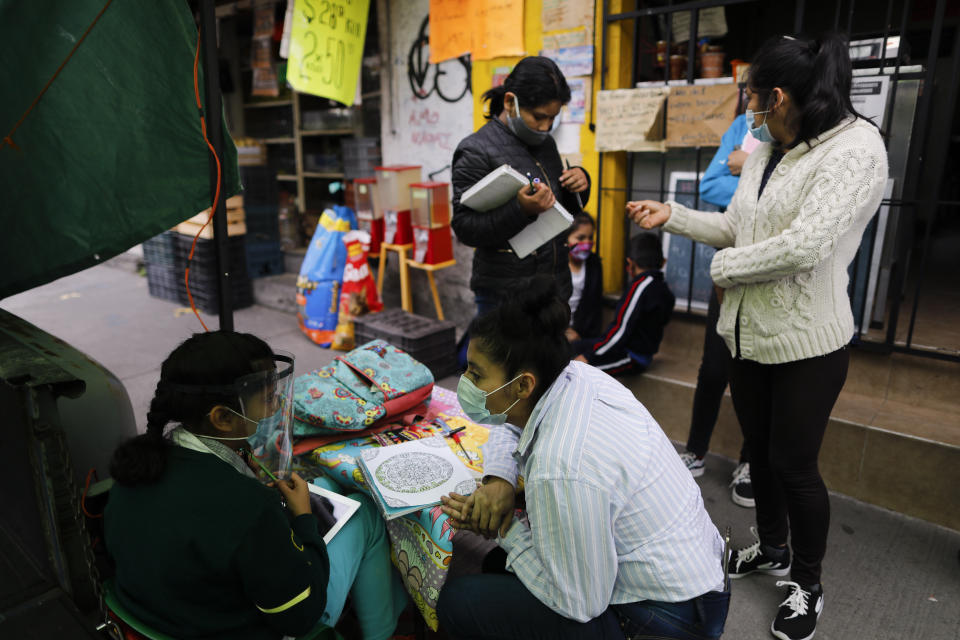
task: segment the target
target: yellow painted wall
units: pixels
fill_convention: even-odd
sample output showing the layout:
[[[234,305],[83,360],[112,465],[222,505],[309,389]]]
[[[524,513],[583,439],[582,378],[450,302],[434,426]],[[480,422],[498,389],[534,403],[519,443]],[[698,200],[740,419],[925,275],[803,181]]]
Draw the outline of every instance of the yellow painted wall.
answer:
[[[492,77],[497,67],[512,67],[521,57],[505,57],[490,60],[474,61],[472,68],[472,90],[474,102],[474,125],[476,130],[485,123],[484,105],[481,101],[481,95],[492,86]],[[542,0],[525,0],[524,5],[524,20],[525,48],[528,55],[538,55],[542,47],[542,35],[541,22]],[[580,126],[580,148],[583,158],[581,164],[591,177],[596,182],[599,154],[594,151],[594,136],[587,123]],[[596,217],[596,190],[594,190],[589,204],[585,207],[587,211]],[[594,78],[598,78],[599,60],[598,62],[599,46],[595,46]]]
[[[624,264],[623,243],[623,218],[625,195],[622,190],[601,193],[599,181],[600,154],[595,151],[595,134],[589,129],[589,122],[581,125],[580,138],[581,165],[590,174],[592,181],[591,199],[585,209],[600,221],[600,234],[597,240],[600,254],[604,264],[604,291],[618,293],[623,285]],[[629,38],[632,33],[632,21],[621,27],[612,27],[609,34],[608,46],[610,50],[607,81],[607,88],[627,87],[629,83],[629,65],[620,65],[620,56],[630,56]],[[492,85],[493,72],[500,67],[512,67],[521,57],[505,57],[490,60],[474,61],[472,65],[472,91],[474,103],[474,128],[478,130],[484,123],[484,105],[480,98]],[[524,5],[524,45],[528,55],[538,55],[542,45],[541,13],[543,0],[525,0]],[[606,153],[604,161],[603,186],[623,189],[625,185],[626,153]],[[600,86],[601,56],[602,2],[596,2],[594,37],[594,71],[592,79],[592,89],[594,93],[590,100],[591,112],[595,102],[595,95]],[[619,11],[625,0],[611,0],[611,14]]]

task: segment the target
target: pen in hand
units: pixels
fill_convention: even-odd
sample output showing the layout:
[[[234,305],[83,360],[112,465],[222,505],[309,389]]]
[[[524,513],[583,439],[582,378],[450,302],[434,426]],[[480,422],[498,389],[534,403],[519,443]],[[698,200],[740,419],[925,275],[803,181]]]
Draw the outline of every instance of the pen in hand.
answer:
[[[583,210],[583,204],[581,199],[579,193],[574,192],[575,197],[579,207],[582,212]],[[565,160],[567,169],[568,170],[572,169],[571,168],[569,161],[570,160]]]

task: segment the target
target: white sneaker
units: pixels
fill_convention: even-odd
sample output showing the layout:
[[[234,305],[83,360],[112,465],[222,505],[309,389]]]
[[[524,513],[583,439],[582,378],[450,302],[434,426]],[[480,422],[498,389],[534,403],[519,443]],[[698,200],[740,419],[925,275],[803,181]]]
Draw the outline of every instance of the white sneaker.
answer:
[[[731,494],[731,498],[734,503],[742,507],[749,508],[755,508],[755,503],[754,492],[752,486],[749,462],[738,464],[732,475],[732,479],[729,486],[732,487]]]
[[[679,455],[681,459],[694,478],[702,476],[705,470],[704,458],[699,458],[694,454],[690,452],[685,452]]]

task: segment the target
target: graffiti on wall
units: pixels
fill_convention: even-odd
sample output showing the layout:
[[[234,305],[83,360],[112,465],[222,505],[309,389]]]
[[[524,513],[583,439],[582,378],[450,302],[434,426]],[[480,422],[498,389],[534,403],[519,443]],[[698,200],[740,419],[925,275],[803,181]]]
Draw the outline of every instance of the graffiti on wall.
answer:
[[[417,39],[413,42],[408,53],[408,78],[411,90],[415,98],[423,101],[434,94],[442,100],[449,103],[456,103],[471,91],[471,62],[468,54],[455,59],[436,64],[429,64],[429,15],[422,20]]]

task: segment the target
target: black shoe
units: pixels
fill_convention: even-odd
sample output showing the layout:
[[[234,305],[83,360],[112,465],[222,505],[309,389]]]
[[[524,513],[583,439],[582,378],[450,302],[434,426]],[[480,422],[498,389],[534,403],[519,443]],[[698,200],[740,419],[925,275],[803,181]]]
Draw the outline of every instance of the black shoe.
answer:
[[[821,585],[817,584],[810,587],[804,587],[794,582],[786,581],[778,581],[777,586],[789,586],[791,590],[788,596],[779,607],[778,613],[771,626],[771,633],[782,640],[809,640],[814,637],[819,616],[823,608],[823,594]]]
[[[731,494],[731,498],[734,503],[745,508],[755,508],[755,503],[754,492],[752,486],[750,474],[750,464],[746,462],[738,465],[733,474],[730,486],[732,487]]]
[[[751,527],[750,529],[756,540],[752,545],[738,550],[730,556],[728,567],[728,576],[734,580],[755,572],[759,572],[777,576],[786,576],[790,570],[790,554],[788,548],[778,549],[761,544],[755,528]]]

